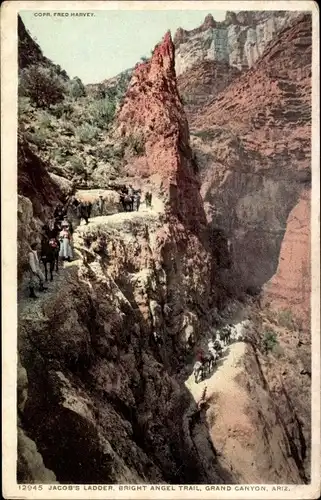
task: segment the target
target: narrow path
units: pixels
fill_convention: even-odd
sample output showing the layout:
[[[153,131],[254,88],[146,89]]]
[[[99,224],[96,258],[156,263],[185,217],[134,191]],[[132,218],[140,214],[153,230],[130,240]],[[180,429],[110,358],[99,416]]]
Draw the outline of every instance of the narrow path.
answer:
[[[59,272],[53,271],[54,280],[44,283],[48,290],[44,292],[35,291],[39,299],[33,299],[29,298],[29,290],[28,286],[29,279],[27,275],[23,278],[18,291],[18,313],[29,318],[42,315],[42,306],[56,295],[68,279],[75,266],[79,266],[82,261],[82,258],[77,248],[73,248],[74,258],[71,262],[59,262]],[[77,240],[77,235],[91,228],[106,224],[112,228],[129,221],[142,220],[143,218],[147,222],[157,217],[163,210],[163,204],[160,199],[154,198],[152,208],[147,208],[143,203],[138,211],[128,212],[121,212],[110,215],[101,216],[90,218],[87,226],[84,222],[74,230],[74,240]],[[44,273],[42,264],[41,268]]]

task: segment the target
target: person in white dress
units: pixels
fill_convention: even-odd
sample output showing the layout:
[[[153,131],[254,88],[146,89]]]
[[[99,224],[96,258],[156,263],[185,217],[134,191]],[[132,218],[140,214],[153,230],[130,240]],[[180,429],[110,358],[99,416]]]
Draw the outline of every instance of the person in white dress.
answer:
[[[71,237],[70,233],[68,229],[68,220],[67,222],[67,226],[65,225],[63,226],[61,231],[59,235],[60,243],[60,247],[59,258],[60,256],[63,260],[67,260],[70,261],[73,257],[72,249],[71,244]]]

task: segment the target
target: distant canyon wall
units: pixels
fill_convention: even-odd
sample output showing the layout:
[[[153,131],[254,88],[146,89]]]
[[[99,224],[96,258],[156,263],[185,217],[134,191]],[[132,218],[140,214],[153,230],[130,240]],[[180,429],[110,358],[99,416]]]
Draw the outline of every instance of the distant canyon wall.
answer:
[[[211,14],[207,15],[203,23],[200,27],[190,31],[179,28],[176,33],[174,39],[176,51],[176,74],[180,75],[200,61],[207,61],[224,62],[240,70],[251,68],[258,58],[262,55],[267,44],[284,28],[300,15],[300,12],[280,11],[250,12],[237,13],[228,12],[223,22],[216,22]]]

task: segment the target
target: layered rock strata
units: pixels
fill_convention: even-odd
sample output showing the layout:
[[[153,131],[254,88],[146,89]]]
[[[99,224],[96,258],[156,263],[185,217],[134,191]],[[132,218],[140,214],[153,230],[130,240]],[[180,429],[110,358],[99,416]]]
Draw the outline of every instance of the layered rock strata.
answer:
[[[215,21],[212,15],[208,14],[201,26],[190,31],[179,28],[175,34],[174,41],[176,52],[176,71],[179,76],[201,61],[208,61],[223,62],[240,70],[251,68],[258,59],[262,56],[266,46],[279,32],[299,16],[301,12],[277,11],[246,11],[237,13],[227,12],[225,20],[221,22]]]

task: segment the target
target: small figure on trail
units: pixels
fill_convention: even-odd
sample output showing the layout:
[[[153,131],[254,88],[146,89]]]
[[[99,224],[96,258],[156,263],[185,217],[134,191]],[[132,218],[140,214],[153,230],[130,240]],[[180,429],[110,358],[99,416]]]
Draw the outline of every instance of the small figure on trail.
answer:
[[[53,272],[56,259],[58,245],[55,239],[49,240],[46,234],[43,234],[41,241],[41,260],[44,266],[45,270],[45,280],[48,281],[48,273],[47,264],[49,264],[50,277],[50,281],[54,280],[53,279]]]
[[[60,204],[58,204],[55,209],[54,212],[54,217],[57,222],[61,221],[63,218],[64,213],[63,206]]]
[[[141,195],[140,191],[137,191],[134,196],[134,201],[136,209],[136,211],[138,211],[140,206],[141,199]]]
[[[68,219],[66,215],[65,215],[62,222],[61,223],[61,229],[62,229],[66,228],[69,232],[71,237],[72,237],[74,231],[72,223]]]
[[[201,349],[199,349],[196,354],[196,360],[202,363],[203,364],[204,359],[205,355],[204,351]]]
[[[132,185],[130,184],[128,188],[128,191],[127,192],[129,196],[133,196],[134,195],[134,191]]]
[[[151,194],[148,190],[145,194],[145,206],[151,208],[152,198],[152,192]]]
[[[99,195],[98,204],[99,215],[101,216],[103,215],[104,205],[105,201],[102,195]]]
[[[214,341],[214,348],[216,352],[220,355],[222,352],[224,345],[221,339],[220,338],[219,334],[216,334],[216,337]]]
[[[214,342],[212,338],[209,338],[208,341],[208,349],[211,354],[216,355],[216,351]]]
[[[59,236],[60,242],[60,250],[59,255],[63,260],[67,260],[70,261],[73,256],[72,252],[71,241],[71,236],[69,231],[68,226],[64,226],[61,231]],[[68,225],[68,220],[67,223]]]
[[[153,338],[156,344],[159,346],[163,345],[163,340],[161,336],[158,332],[154,331],[153,332]]]
[[[39,290],[44,291],[48,289],[44,285],[45,277],[41,271],[38,257],[37,252],[37,243],[33,242],[31,245],[31,250],[28,255],[29,261],[29,292],[30,290],[29,298],[38,298],[35,292],[35,288],[38,280],[39,284]]]
[[[92,203],[90,201],[86,201],[85,203],[84,201],[84,205],[86,210],[87,218],[89,219],[91,215],[92,207]]]
[[[84,203],[80,202],[77,208],[77,214],[81,224],[81,220],[84,219],[87,226],[88,222],[88,212],[87,208]]]
[[[202,393],[201,397],[197,405],[198,410],[200,410],[206,405],[207,399],[207,386],[205,386]]]

